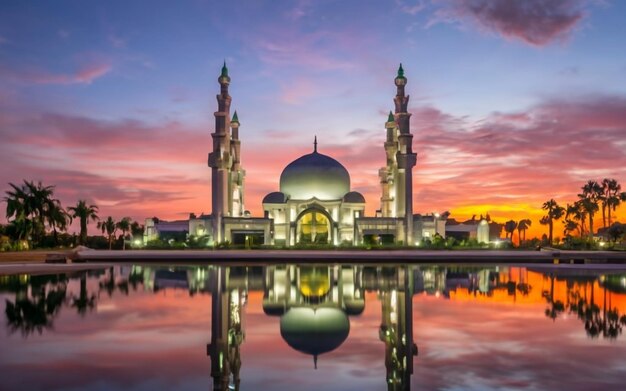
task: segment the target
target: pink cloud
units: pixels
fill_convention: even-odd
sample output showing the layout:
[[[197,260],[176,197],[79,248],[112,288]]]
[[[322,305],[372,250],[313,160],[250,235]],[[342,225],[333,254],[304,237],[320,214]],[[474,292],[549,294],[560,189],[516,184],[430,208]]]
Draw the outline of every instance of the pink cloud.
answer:
[[[576,26],[584,17],[584,0],[552,0],[548,1],[538,0],[511,1],[489,0],[441,0],[434,2],[443,7],[435,12],[434,18],[430,23],[431,25],[442,21],[463,24],[468,23],[475,26],[484,31],[500,35],[507,39],[520,41],[530,45],[543,46],[569,37]]]
[[[23,82],[37,84],[61,84],[65,85],[74,84],[89,84],[107,74],[111,71],[112,67],[109,63],[97,63],[83,66],[79,68],[74,72],[70,73],[54,73],[44,70],[32,68],[21,69],[21,70],[10,69],[6,67],[0,67],[0,76],[4,76],[16,80]]]

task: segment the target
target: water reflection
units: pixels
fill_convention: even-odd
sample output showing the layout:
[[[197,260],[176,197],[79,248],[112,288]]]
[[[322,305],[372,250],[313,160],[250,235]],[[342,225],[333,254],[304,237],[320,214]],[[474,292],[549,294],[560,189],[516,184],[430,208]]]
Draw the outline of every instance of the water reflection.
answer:
[[[256,293],[262,297],[260,305],[265,316],[278,322],[280,337],[292,349],[310,356],[311,372],[319,366],[335,365],[324,361],[324,354],[340,350],[350,336],[351,326],[364,312],[366,305],[379,305],[378,338],[384,346],[384,356],[378,356],[385,369],[385,381],[388,390],[409,390],[415,363],[419,365],[421,359],[416,358],[418,349],[413,334],[413,303],[417,294],[420,298],[435,297],[449,301],[500,303],[515,305],[532,305],[545,313],[545,320],[550,323],[569,317],[576,318],[587,336],[611,340],[619,337],[626,322],[626,274],[605,274],[556,269],[551,270],[511,267],[409,266],[317,265],[313,266],[293,264],[249,267],[197,266],[192,267],[116,266],[104,269],[63,275],[31,276],[26,275],[0,276],[0,293],[4,295],[7,331],[29,337],[53,331],[56,319],[67,309],[83,318],[98,312],[98,303],[106,298],[130,296],[137,292],[158,294],[170,290],[185,290],[190,296],[211,294],[211,330],[206,352],[209,357],[213,390],[240,389],[246,358],[242,351],[247,333],[256,332],[245,327],[249,295]]]
[[[312,356],[314,369],[318,364],[318,356],[339,348],[348,337],[350,330],[350,317],[359,316],[365,308],[365,291],[377,291],[382,305],[382,317],[379,333],[380,339],[385,345],[386,380],[389,390],[410,390],[410,377],[413,372],[413,356],[417,355],[417,347],[413,342],[412,313],[411,298],[413,294],[413,269],[408,267],[365,268],[361,266],[311,266],[281,265],[262,268],[233,268],[221,267],[210,269],[208,274],[213,298],[212,309],[211,343],[207,345],[207,353],[211,359],[211,372],[214,390],[239,389],[241,361],[240,347],[244,340],[243,313],[249,291],[263,291],[262,307],[265,315],[280,317],[280,335],[290,347],[302,353]]]

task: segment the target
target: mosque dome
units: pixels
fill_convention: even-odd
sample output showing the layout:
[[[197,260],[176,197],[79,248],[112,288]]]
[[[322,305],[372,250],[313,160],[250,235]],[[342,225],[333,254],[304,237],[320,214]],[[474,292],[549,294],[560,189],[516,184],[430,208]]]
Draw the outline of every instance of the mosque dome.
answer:
[[[289,309],[281,318],[280,323],[280,329],[281,335],[288,345],[294,349],[303,353],[312,355],[316,358],[319,355],[333,350],[337,348],[347,339],[350,328],[348,317],[344,312],[337,308],[330,308],[322,307],[318,308],[304,307],[297,307]]]
[[[344,195],[350,191],[350,177],[348,172],[344,166],[336,160],[326,155],[317,152],[317,146],[312,153],[305,155],[291,162],[282,172],[280,178],[280,191],[288,196],[292,199],[305,200],[315,197],[320,200],[335,200],[342,199]]]
[[[286,203],[288,199],[288,198],[284,193],[278,192],[273,192],[268,194],[263,198],[262,203],[268,203],[277,204]]]
[[[363,195],[360,193],[355,191],[351,191],[351,192],[345,194],[343,198],[343,201],[347,203],[365,203],[365,199]]]

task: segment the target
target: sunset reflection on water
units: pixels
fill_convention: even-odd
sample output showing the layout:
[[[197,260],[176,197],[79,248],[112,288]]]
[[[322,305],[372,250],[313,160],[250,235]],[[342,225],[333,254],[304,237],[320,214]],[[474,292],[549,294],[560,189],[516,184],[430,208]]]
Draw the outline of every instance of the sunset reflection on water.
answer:
[[[215,389],[383,390],[513,389],[556,390],[620,389],[626,374],[623,358],[626,350],[621,328],[626,325],[626,274],[556,269],[487,266],[481,267],[398,265],[394,266],[332,265],[300,266],[296,264],[241,267],[205,266],[181,267],[126,265],[64,275],[0,276],[0,295],[4,303],[1,339],[0,369],[2,390]]]

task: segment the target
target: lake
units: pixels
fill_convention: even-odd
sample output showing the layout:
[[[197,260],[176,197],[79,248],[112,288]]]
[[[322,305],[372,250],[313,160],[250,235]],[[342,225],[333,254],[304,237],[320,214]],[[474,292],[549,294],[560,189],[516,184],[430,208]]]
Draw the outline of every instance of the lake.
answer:
[[[299,265],[294,263],[259,266],[181,266],[124,264],[65,274],[0,276],[0,299],[4,308],[0,330],[0,390],[334,390],[623,390],[626,377],[626,339],[621,333],[626,324],[626,272],[609,269],[597,271],[546,266],[372,265]]]

